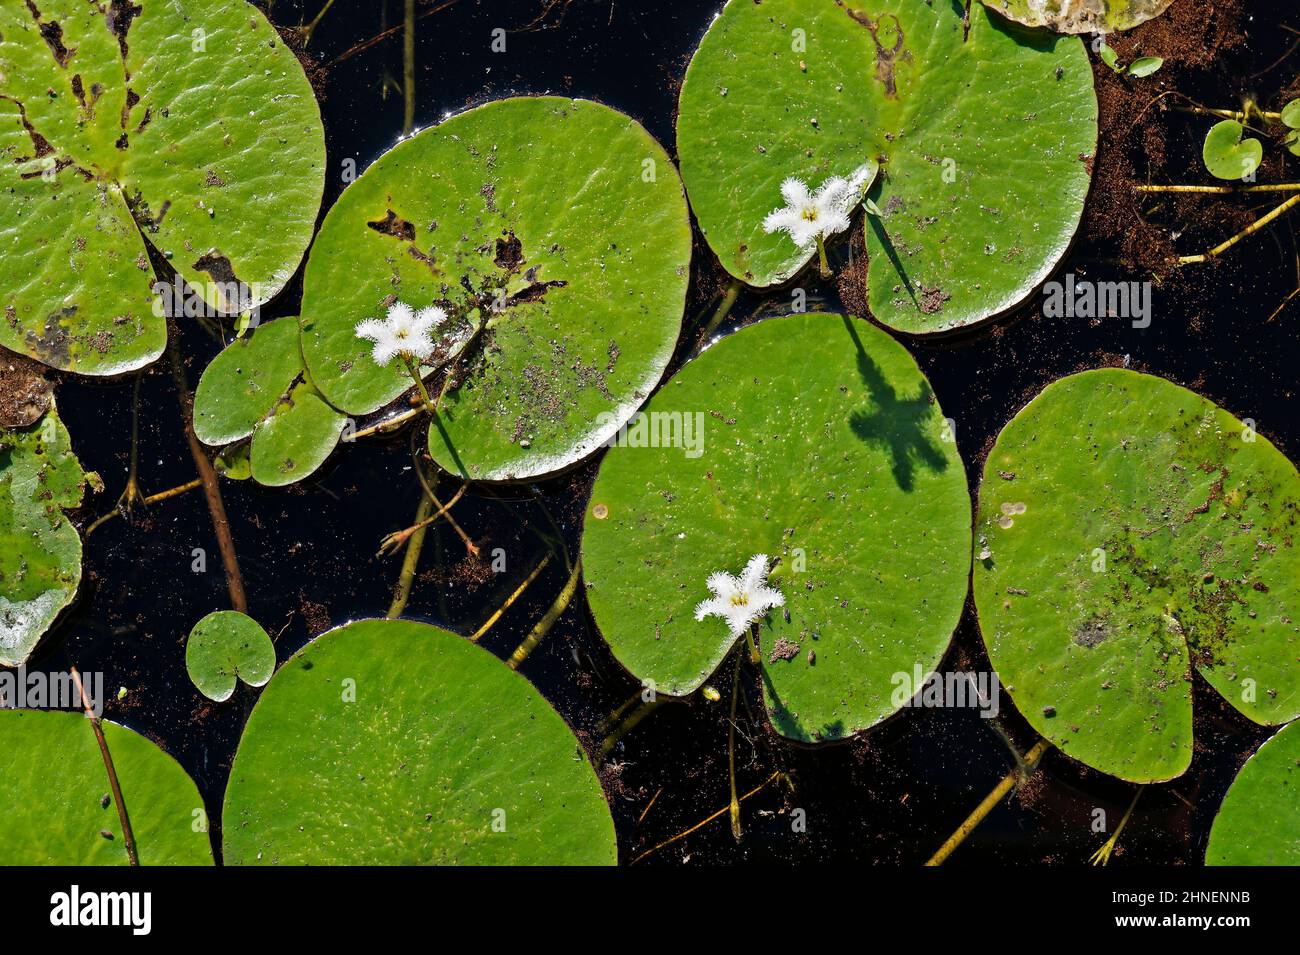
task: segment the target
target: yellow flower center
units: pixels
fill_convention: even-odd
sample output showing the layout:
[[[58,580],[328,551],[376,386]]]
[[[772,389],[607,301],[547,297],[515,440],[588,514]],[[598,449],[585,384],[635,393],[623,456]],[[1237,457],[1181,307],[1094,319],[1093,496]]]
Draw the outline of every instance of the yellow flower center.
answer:
[[[733,595],[730,599],[731,604],[734,606],[747,606],[749,602],[747,594],[739,593]]]

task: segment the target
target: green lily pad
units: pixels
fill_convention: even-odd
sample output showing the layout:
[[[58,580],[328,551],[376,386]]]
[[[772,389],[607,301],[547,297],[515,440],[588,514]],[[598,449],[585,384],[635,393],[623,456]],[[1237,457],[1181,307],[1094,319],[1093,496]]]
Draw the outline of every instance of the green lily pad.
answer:
[[[1188,768],[1192,753],[1192,668],[1238,710],[1260,724],[1280,724],[1300,715],[1300,555],[1293,544],[1300,507],[1300,479],[1294,466],[1266,439],[1206,399],[1161,379],[1116,368],[1073,375],[1050,385],[1005,426],[986,462],[978,510],[974,592],[985,644],[1003,683],[1033,728],[1069,755],[1101,771],[1140,783],[1172,779]]]
[[[981,0],[985,6],[1019,23],[1033,27],[1046,27],[1058,33],[1079,34],[1103,34],[1130,29],[1164,12],[1173,0]]]
[[[728,272],[754,286],[770,286],[794,276],[815,254],[783,232],[765,233],[764,218],[782,203],[781,184],[791,176],[814,188],[832,177],[846,178],[876,159],[882,169],[868,195],[882,214],[865,216],[870,311],[884,324],[911,333],[937,332],[975,323],[1023,301],[1065,253],[1078,224],[1090,180],[1089,158],[1095,150],[1097,109],[1090,63],[1078,38],[1029,33],[974,6],[965,40],[960,5],[884,0],[867,7],[824,0],[732,0],[710,27],[690,64],[682,90],[677,128],[682,172],[701,230]]]
[[[670,696],[690,693],[708,680],[737,641],[724,622],[692,612],[711,594],[706,582],[716,571],[737,575],[754,554],[780,558],[767,583],[782,593],[785,605],[760,624],[766,696],[773,724],[784,736],[803,741],[831,740],[872,726],[896,711],[894,675],[938,666],[961,612],[968,583],[971,506],[962,464],[930,386],[905,348],[866,322],[830,314],[806,314],[761,321],[711,346],[665,384],[602,462],[584,524],[583,569],[593,616],[620,663]],[[690,426],[691,440],[672,441]]]
[[[305,479],[326,461],[337,445],[348,419],[328,405],[306,378],[301,356],[297,319],[285,318],[259,325],[250,334],[233,342],[215,357],[204,372],[195,393],[194,415],[196,435],[206,444],[220,447],[252,436],[251,447],[230,459],[225,473],[235,479],[250,476],[265,486],[283,486]]]
[[[203,695],[217,702],[224,702],[232,696],[240,679],[251,687],[262,687],[270,680],[275,668],[276,656],[273,643],[265,631],[255,620],[237,611],[219,611],[207,615],[195,625],[189,636],[186,648],[186,667],[191,680]]]
[[[82,543],[77,531],[64,515],[64,509],[80,506],[86,479],[53,403],[37,423],[22,429],[0,430],[0,666],[20,666],[64,608],[74,600],[81,576]]]
[[[447,392],[430,432],[430,451],[439,465],[457,474],[480,480],[520,479],[557,471],[590,453],[625,420],[659,381],[680,332],[692,240],[681,183],[667,154],[637,122],[598,103],[552,97],[522,97],[493,102],[460,114],[395,146],[351,185],[325,219],[307,264],[302,314],[303,348],[311,379],[328,402],[351,415],[376,411],[412,386],[400,360],[377,366],[370,343],[356,336],[356,326],[399,300],[417,310],[437,304],[451,315],[449,346],[487,315],[483,336],[466,348],[460,386]]]
[[[224,860],[229,864],[613,864],[616,860],[615,834],[597,777],[572,732],[528,682],[488,652],[449,632],[415,622],[371,620],[350,624],[321,636],[284,664],[261,695],[247,725],[232,768],[223,815]]]
[[[164,253],[209,306],[223,310],[261,305],[277,293],[294,271],[312,235],[324,181],[324,140],[319,108],[302,68],[260,11],[244,0],[217,0],[183,6],[173,0],[91,3],[80,0],[14,1],[0,5],[0,156],[0,226],[9,237],[0,265],[1,344],[60,369],[107,376],[143,366],[159,356],[165,345],[166,327],[144,240]]]
[[[1229,789],[1213,822],[1206,853],[1206,865],[1263,866],[1300,866],[1300,777],[1300,723],[1291,723],[1268,740],[1247,761]]]
[[[277,405],[303,373],[297,322],[291,317],[261,324],[244,337],[235,340],[214,358],[203,372],[195,392],[194,421],[195,433],[203,443],[217,448],[250,436],[256,427]]]
[[[0,710],[0,750],[5,756],[0,781],[0,866],[64,865],[68,866],[125,865],[129,862],[116,806],[111,802],[110,787],[103,759],[90,721],[82,713],[28,710]],[[104,720],[102,727],[120,785],[141,865],[209,865],[213,862],[203,802],[193,781],[172,758],[138,733]]]
[[[316,471],[328,458],[338,443],[347,419],[328,405],[311,385],[301,382],[258,428],[251,443],[251,474],[258,483],[273,487],[289,485],[305,478]]]
[[[1243,180],[1252,175],[1258,168],[1262,160],[1263,148],[1259,140],[1251,137],[1243,138],[1245,129],[1242,124],[1233,120],[1224,120],[1211,127],[1203,143],[1203,161],[1208,171],[1217,178],[1228,180]]]

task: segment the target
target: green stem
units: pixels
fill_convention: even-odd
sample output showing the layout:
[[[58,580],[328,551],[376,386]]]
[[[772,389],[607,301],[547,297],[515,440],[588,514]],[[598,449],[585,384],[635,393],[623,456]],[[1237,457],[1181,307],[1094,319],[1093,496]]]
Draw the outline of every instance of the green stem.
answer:
[[[829,265],[826,253],[824,239],[819,234],[816,238],[820,274],[821,278],[826,279],[830,278],[832,274]]]
[[[428,495],[422,494],[417,510],[415,523],[418,528],[408,540],[399,579],[397,591],[386,615],[387,619],[395,619],[401,616],[407,606],[412,588],[427,529],[426,521],[432,512],[433,502]]]
[[[420,394],[426,410],[432,410],[432,401],[416,365],[409,354],[402,353],[402,359]]]

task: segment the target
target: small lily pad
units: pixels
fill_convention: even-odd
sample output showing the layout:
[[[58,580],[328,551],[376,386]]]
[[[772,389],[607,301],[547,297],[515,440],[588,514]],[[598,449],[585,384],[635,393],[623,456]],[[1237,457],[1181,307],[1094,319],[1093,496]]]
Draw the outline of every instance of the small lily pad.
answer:
[[[1130,29],[1159,15],[1167,9],[1173,0],[1045,0],[981,0],[985,6],[1019,23],[1033,27],[1046,27],[1058,33],[1079,34],[1103,34]]]
[[[64,608],[74,600],[81,577],[82,542],[77,531],[64,515],[64,510],[80,506],[86,478],[71,448],[70,439],[53,403],[38,422],[25,428],[0,430],[0,666],[20,666]]]
[[[276,656],[273,643],[265,631],[255,620],[237,611],[217,611],[206,616],[195,625],[189,636],[186,648],[186,666],[191,680],[203,695],[217,702],[224,702],[232,696],[239,680],[253,687],[263,687],[271,678],[275,668]]]
[[[260,484],[277,487],[295,483],[311,475],[326,461],[337,445],[347,418],[327,404],[306,378],[301,356],[297,319],[284,318],[258,325],[250,334],[233,342],[217,355],[204,371],[195,394],[194,414],[196,435],[206,444],[220,447],[252,436],[251,447],[231,458],[223,472],[236,479],[251,475]]]
[[[1235,120],[1223,120],[1210,128],[1203,145],[1203,161],[1208,171],[1217,178],[1228,180],[1244,180],[1251,176],[1258,168],[1262,160],[1263,148],[1259,140],[1252,137],[1244,137],[1245,127]]]
[[[371,620],[350,624],[321,636],[287,661],[262,693],[249,720],[232,768],[223,815],[224,860],[231,865],[370,864],[613,864],[617,856],[614,827],[597,777],[572,731],[523,676],[469,641],[433,626],[406,621]]]
[[[794,277],[816,254],[784,232],[765,232],[765,216],[782,205],[782,182],[793,176],[814,189],[832,177],[848,179],[877,161],[881,170],[867,196],[881,212],[865,219],[871,313],[886,325],[915,334],[968,326],[1019,303],[1044,279],[1066,251],[1080,220],[1096,144],[1097,108],[1090,63],[1079,38],[1030,33],[974,6],[967,36],[960,4],[889,0],[867,5],[799,0],[731,0],[706,33],[688,68],[680,99],[677,129],[682,172],[700,228],[725,269],[750,285],[766,287]]]
[[[4,770],[0,775],[0,866],[76,866],[127,865],[129,860],[116,807],[112,803],[105,765],[90,721],[82,713],[28,710],[0,710],[0,753],[4,753]],[[193,781],[172,758],[138,733],[104,720],[102,727],[127,808],[140,865],[211,865],[213,861],[203,802]]]
[[[484,325],[467,350],[430,430],[429,450],[439,465],[458,475],[480,480],[522,479],[559,470],[594,451],[658,383],[680,332],[691,250],[689,219],[680,180],[667,154],[639,124],[623,114],[587,100],[520,96],[471,109],[398,144],[351,184],[326,218],[312,250],[304,279],[303,349],[311,379],[327,401],[347,414],[367,414],[394,400],[413,384],[400,359],[376,365],[370,343],[355,334],[360,321],[381,317],[396,300],[417,310],[437,305],[460,331]]]
[[[876,724],[897,710],[895,675],[934,670],[948,645],[967,593],[971,508],[962,461],[930,386],[907,351],[886,334],[864,322],[834,314],[805,314],[760,321],[711,346],[662,387],[601,464],[582,533],[583,570],[594,619],[621,664],[662,693],[682,696],[703,686],[736,643],[726,624],[709,616],[697,622],[694,610],[711,594],[707,581],[717,571],[735,575],[757,553],[780,559],[767,582],[782,593],[785,604],[759,625],[767,703],[775,729],[793,739],[812,742],[840,738]]]
[[[1261,725],[1280,724],[1300,715],[1300,555],[1295,546],[1300,507],[1300,474],[1264,436],[1204,398],[1159,378],[1118,368],[1076,374],[1049,385],[1003,429],[985,465],[978,510],[974,592],[983,636],[992,663],[1017,706],[1035,730],[1069,755],[1103,772],[1140,783],[1172,779],[1188,768],[1193,749],[1192,670],[1196,671],[1235,708]]]
[[[1264,866],[1300,866],[1300,754],[1300,723],[1291,723],[1268,740],[1245,763],[1227,793],[1212,825],[1205,860],[1207,865]]]
[[[183,5],[170,0],[100,3],[81,0],[12,1],[0,5],[0,184],[0,226],[10,238],[0,265],[0,303],[8,319],[0,324],[0,344],[55,367],[90,375],[115,375],[157,359],[165,346],[166,326],[145,242],[157,248],[208,306],[221,311],[260,305],[275,295],[292,275],[311,237],[324,183],[324,138],[319,109],[302,67],[259,10],[244,0],[215,0]]]

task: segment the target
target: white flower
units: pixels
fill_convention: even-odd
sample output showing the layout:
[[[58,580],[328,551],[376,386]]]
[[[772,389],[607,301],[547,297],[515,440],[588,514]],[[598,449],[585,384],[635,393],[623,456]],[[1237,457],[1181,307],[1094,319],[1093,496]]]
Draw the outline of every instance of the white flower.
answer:
[[[392,358],[401,355],[418,361],[429,357],[436,347],[431,332],[447,320],[447,312],[436,306],[431,306],[416,312],[408,305],[396,301],[388,310],[384,320],[368,319],[356,325],[355,333],[357,337],[374,342],[373,359],[380,366],[387,365]]]
[[[787,231],[797,246],[804,250],[811,247],[819,237],[823,239],[846,230],[850,223],[849,214],[859,201],[864,185],[874,178],[875,167],[869,165],[862,168],[849,179],[837,176],[827,179],[814,193],[810,193],[807,185],[798,178],[788,178],[781,184],[781,194],[787,205],[771,212],[765,219],[763,225],[765,232]]]
[[[695,619],[700,622],[707,616],[721,616],[727,623],[734,638],[745,633],[751,625],[764,617],[770,609],[784,605],[784,597],[779,591],[767,586],[766,581],[769,571],[767,555],[761,554],[751,557],[739,579],[722,571],[708,576],[707,585],[714,596],[700,603],[695,609]]]

